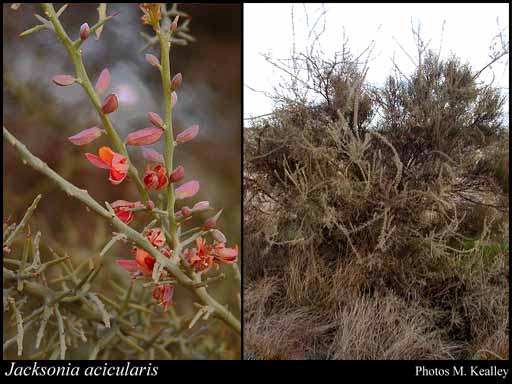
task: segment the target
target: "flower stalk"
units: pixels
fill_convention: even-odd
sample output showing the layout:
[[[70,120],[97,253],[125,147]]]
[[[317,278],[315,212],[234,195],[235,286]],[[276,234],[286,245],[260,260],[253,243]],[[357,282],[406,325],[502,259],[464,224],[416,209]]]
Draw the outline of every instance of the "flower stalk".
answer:
[[[83,41],[79,39],[73,42],[63,27],[52,4],[50,3],[42,3],[41,7],[53,26],[56,34],[64,46],[75,67],[77,81],[82,87],[96,110],[109,137],[115,150],[128,158],[129,169],[128,172],[135,184],[139,193],[144,201],[149,200],[149,196],[139,176],[136,168],[130,161],[126,148],[107,115],[102,110],[102,103],[98,96],[83,64],[82,51],[80,47]],[[89,34],[91,34],[114,16],[109,16],[90,28]]]

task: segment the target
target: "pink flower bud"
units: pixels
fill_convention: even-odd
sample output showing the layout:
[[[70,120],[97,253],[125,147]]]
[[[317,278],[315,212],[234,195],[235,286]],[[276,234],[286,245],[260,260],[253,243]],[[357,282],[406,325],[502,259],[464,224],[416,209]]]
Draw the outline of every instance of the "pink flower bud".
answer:
[[[55,75],[52,79],[52,80],[56,85],[61,86],[68,86],[74,84],[76,80],[73,76],[69,75]]]
[[[180,185],[177,189],[176,187],[175,193],[176,199],[182,199],[192,197],[199,191],[200,185],[198,181],[194,180],[193,180]]]
[[[178,27],[179,15],[176,15],[176,16],[170,26],[170,30],[173,32],[175,32],[176,31]]]
[[[195,124],[185,130],[176,136],[176,143],[178,144],[182,144],[191,140],[195,138],[197,135],[199,131],[199,125]]]
[[[181,86],[182,82],[182,74],[180,73],[178,73],[172,78],[171,83],[171,88],[172,90],[176,90]]]
[[[164,129],[164,123],[161,117],[156,113],[152,112],[148,112],[147,114],[148,118],[152,125],[158,128],[163,129]]]
[[[72,136],[68,137],[68,140],[75,145],[85,145],[93,141],[99,137],[101,136],[104,131],[104,130],[101,129],[95,126],[84,130]]]
[[[108,88],[110,84],[111,78],[109,70],[106,68],[104,69],[103,69],[99,76],[95,86],[96,92],[100,95],[104,93]]]
[[[146,54],[145,57],[146,61],[151,65],[155,67],[160,68],[160,64],[159,59],[155,56],[151,54]]]
[[[151,163],[165,164],[164,163],[164,158],[160,153],[155,150],[151,148],[144,147],[143,149],[142,147],[142,154],[145,160],[146,160]]]
[[[176,169],[172,171],[169,177],[169,181],[172,182],[177,182],[181,180],[184,177],[185,173],[184,167],[180,165]]]
[[[202,227],[202,230],[206,231],[211,229],[215,227],[217,222],[216,221],[214,218],[208,218],[204,223]]]
[[[200,201],[194,205],[192,209],[195,211],[205,210],[209,208],[210,207],[209,202],[210,201]]]
[[[146,208],[149,210],[151,210],[155,208],[155,204],[152,200],[148,200],[145,204]]]
[[[209,219],[204,222],[202,229],[203,231],[207,231],[210,229],[215,228],[215,227],[217,224],[217,220],[213,219],[215,218],[210,217]]]
[[[152,144],[158,141],[162,135],[164,131],[162,129],[153,127],[147,127],[149,128],[144,128],[131,133],[127,136],[126,143],[128,145],[147,145]]]
[[[83,41],[87,39],[88,38],[90,29],[88,23],[83,23],[80,28],[80,39]]]
[[[217,229],[213,229],[213,230],[211,233],[214,240],[220,243],[226,243],[227,240],[225,236],[222,232]]]
[[[112,113],[113,112],[117,110],[118,106],[118,99],[116,95],[114,94],[109,94],[105,99],[102,106],[102,112],[106,114]]]
[[[180,211],[183,217],[187,217],[191,215],[192,214],[192,210],[187,206],[183,206],[185,207],[182,207]]]
[[[203,230],[206,231],[211,229],[215,227],[219,218],[223,211],[223,209],[222,209],[218,212],[212,217],[206,220],[202,227]]]
[[[178,96],[177,96],[176,92],[172,92],[171,97],[171,108],[175,108],[174,107],[176,104],[178,100]]]

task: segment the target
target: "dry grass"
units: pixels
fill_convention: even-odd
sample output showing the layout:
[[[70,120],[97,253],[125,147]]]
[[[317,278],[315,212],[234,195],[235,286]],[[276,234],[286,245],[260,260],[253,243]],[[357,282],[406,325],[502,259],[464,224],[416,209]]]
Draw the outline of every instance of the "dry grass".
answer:
[[[438,333],[431,329],[432,313],[413,303],[407,303],[397,297],[390,295],[385,297],[360,298],[350,305],[343,308],[336,317],[336,333],[329,350],[329,358],[336,359],[362,360],[415,359],[448,359],[453,358],[451,352],[458,347],[446,345]]]

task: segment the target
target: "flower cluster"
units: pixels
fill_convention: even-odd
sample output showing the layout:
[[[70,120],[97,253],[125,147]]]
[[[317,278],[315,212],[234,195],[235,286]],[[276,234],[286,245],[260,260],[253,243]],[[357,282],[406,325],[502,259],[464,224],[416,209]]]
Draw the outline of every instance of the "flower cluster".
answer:
[[[177,267],[182,269],[187,273],[205,273],[213,267],[218,268],[220,263],[232,264],[237,261],[238,247],[226,248],[226,237],[215,228],[222,209],[213,217],[207,220],[197,232],[182,231],[182,228],[194,214],[211,209],[208,201],[199,201],[190,208],[184,205],[175,212],[174,204],[193,197],[200,191],[200,183],[196,180],[185,181],[185,169],[181,164],[173,168],[171,154],[174,147],[182,145],[196,138],[199,132],[199,126],[195,124],[184,130],[170,140],[168,135],[172,135],[172,122],[168,114],[165,120],[156,112],[146,112],[149,125],[128,134],[124,140],[119,139],[107,116],[119,110],[119,99],[115,92],[108,93],[111,83],[111,74],[106,67],[98,76],[94,89],[98,97],[108,94],[96,107],[104,123],[104,128],[93,126],[68,137],[69,142],[78,146],[88,145],[101,138],[106,133],[112,141],[115,150],[107,146],[101,146],[96,153],[85,153],[86,159],[95,167],[108,170],[108,180],[113,185],[118,185],[127,179],[136,182],[143,201],[133,202],[121,199],[114,201],[110,205],[118,219],[127,224],[131,224],[137,212],[147,211],[159,219],[160,228],[145,230],[143,234],[150,244],[166,257]],[[162,284],[159,279],[168,275],[165,269],[155,271],[156,260],[147,250],[140,247],[133,247],[133,259],[117,259],[117,265],[130,272],[133,278],[154,279],[153,297],[166,309],[172,304],[174,287],[167,283]],[[156,56],[147,53],[146,61],[158,70],[167,83],[165,102],[170,104],[170,109],[174,108],[178,101],[177,90],[182,86],[183,78],[182,73],[177,73],[171,79],[169,65],[164,67]],[[153,27],[158,34],[162,18],[161,5],[156,3],[143,3],[139,5],[143,13],[142,22]],[[125,146],[137,146],[141,148],[143,157],[146,161],[144,175],[140,180],[135,165],[131,163]],[[165,191],[168,201],[167,210],[158,209],[149,198],[150,191]],[[76,83],[83,84],[83,80],[67,74],[58,74],[51,79],[55,84],[62,87],[70,86]],[[150,146],[160,141],[162,137],[166,137],[165,157]],[[82,42],[88,39],[90,28],[85,22],[80,28],[79,37]],[[179,235],[183,232],[189,233],[190,238],[181,240]],[[181,242],[188,245],[195,243],[195,247],[182,249]],[[207,244],[206,235],[211,235],[213,243]],[[177,25],[171,25],[170,34],[176,31]],[[178,24],[177,16],[171,24]]]
[[[199,236],[196,240],[196,247],[187,249],[184,254],[185,259],[193,266],[196,272],[203,273],[208,271],[212,266],[218,270],[219,265],[216,261],[228,264],[232,264],[237,261],[238,247],[230,248],[225,247],[225,243],[214,240],[213,245],[206,245],[206,240]]]

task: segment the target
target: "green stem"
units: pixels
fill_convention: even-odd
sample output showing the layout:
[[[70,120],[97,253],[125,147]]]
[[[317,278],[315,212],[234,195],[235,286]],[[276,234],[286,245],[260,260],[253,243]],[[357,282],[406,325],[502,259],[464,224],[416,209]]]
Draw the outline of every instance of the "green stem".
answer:
[[[42,3],[41,6],[44,12],[54,27],[56,34],[63,44],[75,67],[76,75],[81,85],[85,91],[96,110],[108,135],[109,136],[116,151],[122,154],[128,158],[129,168],[129,175],[135,183],[139,193],[144,201],[149,201],[149,195],[142,182],[135,167],[129,158],[126,148],[107,115],[102,112],[102,104],[90,80],[83,63],[82,52],[79,46],[72,41],[66,32],[57,16],[54,8],[51,3]]]
[[[41,194],[38,194],[31,205],[27,210],[23,218],[20,223],[15,229],[9,236],[3,245],[7,247],[11,245],[17,234],[21,232],[28,222],[28,221],[32,215],[38,204],[41,198]]]
[[[165,151],[164,155],[165,159],[165,167],[168,174],[172,171],[173,165],[174,139],[172,121],[172,97],[171,80],[170,57],[170,20],[166,15],[163,19],[160,29],[156,32],[160,42],[161,56],[160,60],[161,66],[161,74],[162,86],[164,94],[165,112],[164,118],[165,126]],[[167,187],[167,212],[169,224],[169,231],[171,235],[174,249],[177,250],[179,246],[179,238],[177,234],[177,225],[174,213],[175,199],[173,183],[169,183]],[[162,5],[163,11],[165,11],[165,5]]]

